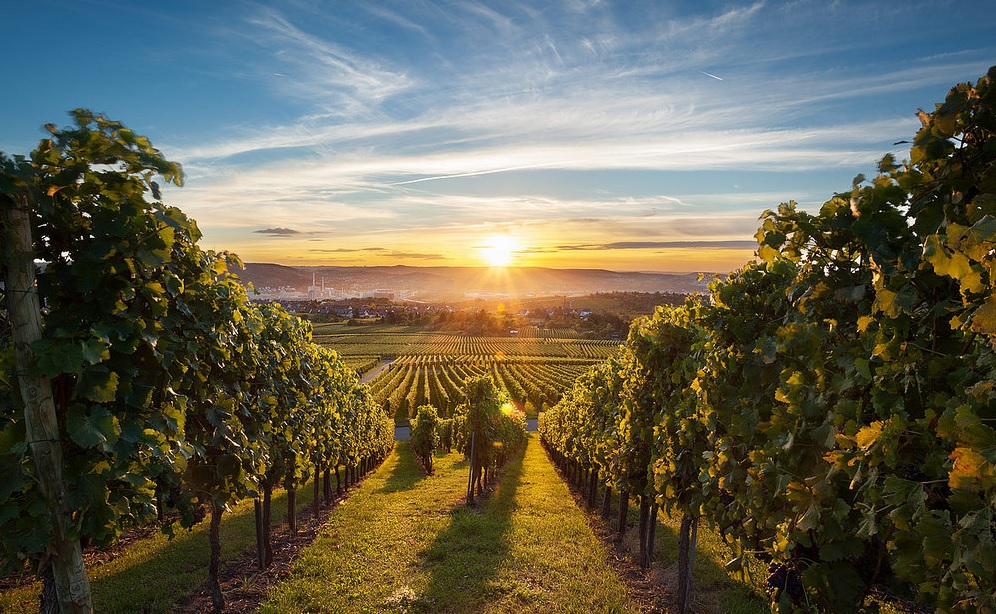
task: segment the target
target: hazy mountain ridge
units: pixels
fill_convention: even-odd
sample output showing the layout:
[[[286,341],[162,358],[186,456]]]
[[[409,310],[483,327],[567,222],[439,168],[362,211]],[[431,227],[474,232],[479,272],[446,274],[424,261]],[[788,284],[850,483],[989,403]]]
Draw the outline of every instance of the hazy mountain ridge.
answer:
[[[705,274],[700,282],[700,273],[662,273],[622,272],[599,269],[556,269],[540,267],[418,267],[401,265],[389,266],[288,266],[269,263],[246,263],[245,270],[236,272],[244,283],[252,283],[255,288],[282,288],[305,292],[313,281],[320,288],[324,277],[325,287],[344,293],[382,292],[414,295],[419,298],[449,298],[479,295],[536,295],[581,294],[619,291],[692,293],[705,291],[707,282],[716,274]]]

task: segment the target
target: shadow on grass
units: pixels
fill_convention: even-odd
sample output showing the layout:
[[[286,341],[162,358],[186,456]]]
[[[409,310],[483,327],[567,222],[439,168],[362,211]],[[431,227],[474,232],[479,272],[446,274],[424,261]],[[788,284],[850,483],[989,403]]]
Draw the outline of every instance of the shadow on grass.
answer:
[[[470,463],[468,458],[464,457],[463,459],[453,463],[452,466],[453,469],[465,469],[469,471]],[[449,455],[449,453],[441,452],[437,452],[437,458],[444,458]]]
[[[426,477],[422,468],[415,458],[410,445],[407,441],[397,441],[395,444],[398,460],[392,469],[383,486],[375,492],[380,493],[390,493],[411,490]]]
[[[412,605],[412,612],[458,612],[479,611],[485,603],[496,600],[501,589],[496,583],[500,567],[512,551],[507,537],[512,528],[512,516],[518,505],[516,496],[522,477],[525,445],[507,464],[493,492],[483,499],[478,499],[474,506],[462,505],[450,511],[451,523],[423,554],[424,558],[422,565],[432,575],[427,590]]]
[[[131,546],[125,554],[91,577],[95,612],[175,612],[175,603],[202,587],[207,578],[210,554],[205,521],[188,530],[177,528],[176,537],[167,541],[163,536],[143,540]],[[255,522],[253,508],[250,502],[224,514],[221,530],[223,566],[255,543]],[[277,491],[273,499],[274,525],[286,518],[287,502],[286,492]],[[298,490],[298,506],[306,505],[311,501],[310,486]]]
[[[743,582],[731,577],[722,564],[732,556],[719,537],[709,529],[704,519],[700,519],[697,548],[694,563],[692,593],[692,610],[700,612],[719,612],[734,614],[761,614],[769,611],[768,603],[749,587],[750,581]],[[671,519],[665,510],[660,509],[655,537],[654,566],[660,570],[658,592],[654,599],[656,608],[666,608],[674,604],[673,596],[677,591],[678,539],[678,528],[681,518],[678,513]],[[628,508],[626,537],[621,545],[618,541],[618,533],[614,520],[608,536],[615,548],[622,551],[636,561],[638,556],[638,539],[639,507],[631,500]],[[598,514],[600,503],[593,510],[580,501],[578,505],[593,515]],[[612,505],[614,519],[619,501],[617,495],[613,492]]]

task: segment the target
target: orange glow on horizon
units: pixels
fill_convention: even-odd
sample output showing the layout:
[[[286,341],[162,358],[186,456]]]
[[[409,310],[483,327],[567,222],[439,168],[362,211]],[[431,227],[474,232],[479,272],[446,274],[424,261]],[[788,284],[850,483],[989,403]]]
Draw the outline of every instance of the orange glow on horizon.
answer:
[[[506,233],[480,234],[445,231],[393,237],[389,236],[348,241],[328,241],[313,239],[270,239],[245,242],[222,236],[209,238],[205,246],[210,249],[227,249],[238,255],[245,262],[271,263],[292,266],[356,266],[481,267],[484,276],[499,275],[508,267],[541,267],[557,269],[601,269],[624,272],[631,271],[680,273],[685,272],[709,272],[724,273],[738,269],[754,259],[755,248],[721,246],[599,249],[569,249],[561,246],[568,241],[548,237],[510,235]],[[597,244],[597,238],[581,237],[569,242],[580,244]]]

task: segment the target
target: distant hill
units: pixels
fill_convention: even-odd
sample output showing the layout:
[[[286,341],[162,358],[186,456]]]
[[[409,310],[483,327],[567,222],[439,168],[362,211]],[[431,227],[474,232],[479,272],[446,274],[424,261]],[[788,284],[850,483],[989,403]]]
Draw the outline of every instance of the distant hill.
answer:
[[[508,295],[512,296],[575,295],[618,291],[691,293],[704,291],[708,280],[715,275],[708,275],[700,282],[698,273],[676,274],[660,273],[618,272],[600,269],[557,269],[537,267],[437,267],[387,266],[354,267],[338,266],[288,266],[265,263],[247,263],[245,270],[237,273],[244,282],[250,282],[259,290],[266,288],[282,288],[305,292],[314,278],[320,287],[324,278],[326,288],[334,288],[337,293],[356,294],[389,293],[428,300],[450,300],[472,296]]]
[[[306,290],[312,283],[312,273],[299,268],[267,263],[246,263],[244,271],[236,271],[242,281],[247,283],[251,283],[257,288],[290,288]]]

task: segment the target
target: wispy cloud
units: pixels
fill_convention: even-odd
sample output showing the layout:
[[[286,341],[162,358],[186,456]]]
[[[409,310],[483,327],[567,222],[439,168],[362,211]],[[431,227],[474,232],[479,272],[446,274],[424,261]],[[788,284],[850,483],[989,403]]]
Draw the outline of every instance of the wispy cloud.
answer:
[[[288,228],[265,228],[267,229],[254,230],[253,233],[260,234],[278,236],[292,236],[301,234],[299,231]]]
[[[892,144],[916,131],[915,109],[937,99],[912,97],[951,86],[952,75],[980,75],[996,46],[966,52],[929,53],[903,65],[884,60],[883,33],[909,31],[911,9],[855,0],[838,7],[816,2],[756,3],[691,13],[669,3],[648,3],[636,11],[622,3],[572,0],[540,9],[528,3],[459,2],[451,4],[392,2],[327,12],[307,4],[261,9],[248,20],[247,43],[266,51],[276,63],[267,70],[289,76],[268,81],[275,98],[290,97],[300,106],[299,114],[250,129],[242,128],[171,147],[189,173],[188,187],[176,199],[208,228],[296,228],[308,219],[309,234],[351,242],[349,246],[313,253],[350,254],[365,243],[429,230],[474,233],[513,227],[537,237],[536,246],[577,252],[693,248],[749,243],[760,211],[792,198],[813,207],[848,185],[855,172],[870,172],[884,153],[907,154]],[[670,188],[680,173],[738,173],[769,178],[767,189]],[[631,195],[597,191],[595,176],[629,176]],[[806,174],[837,178],[822,194],[812,187],[800,191],[794,178]],[[405,258],[447,257],[407,246],[390,253]],[[570,242],[549,240],[553,231],[577,233]],[[240,220],[227,215],[232,202],[240,203]]]
[[[313,248],[308,251],[316,253],[343,253],[341,254],[350,253],[377,252],[388,252],[387,248],[379,247],[366,247],[362,248],[344,248],[322,249]]]
[[[255,29],[252,34],[258,44],[272,53],[281,61],[296,68],[293,72],[299,76],[298,80],[281,81],[281,87],[298,96],[312,101],[325,112],[338,116],[356,117],[368,114],[368,104],[381,102],[407,89],[411,84],[404,71],[393,70],[375,59],[357,54],[333,42],[308,33],[275,9],[263,9],[247,21]]]
[[[391,258],[400,259],[433,260],[448,260],[449,258],[441,254],[429,253],[405,252],[392,252],[386,255]]]
[[[631,242],[620,242],[600,244],[559,245],[549,249],[564,251],[588,251],[662,249],[691,248],[738,249],[753,249],[757,247],[757,243],[753,241],[635,241]]]

